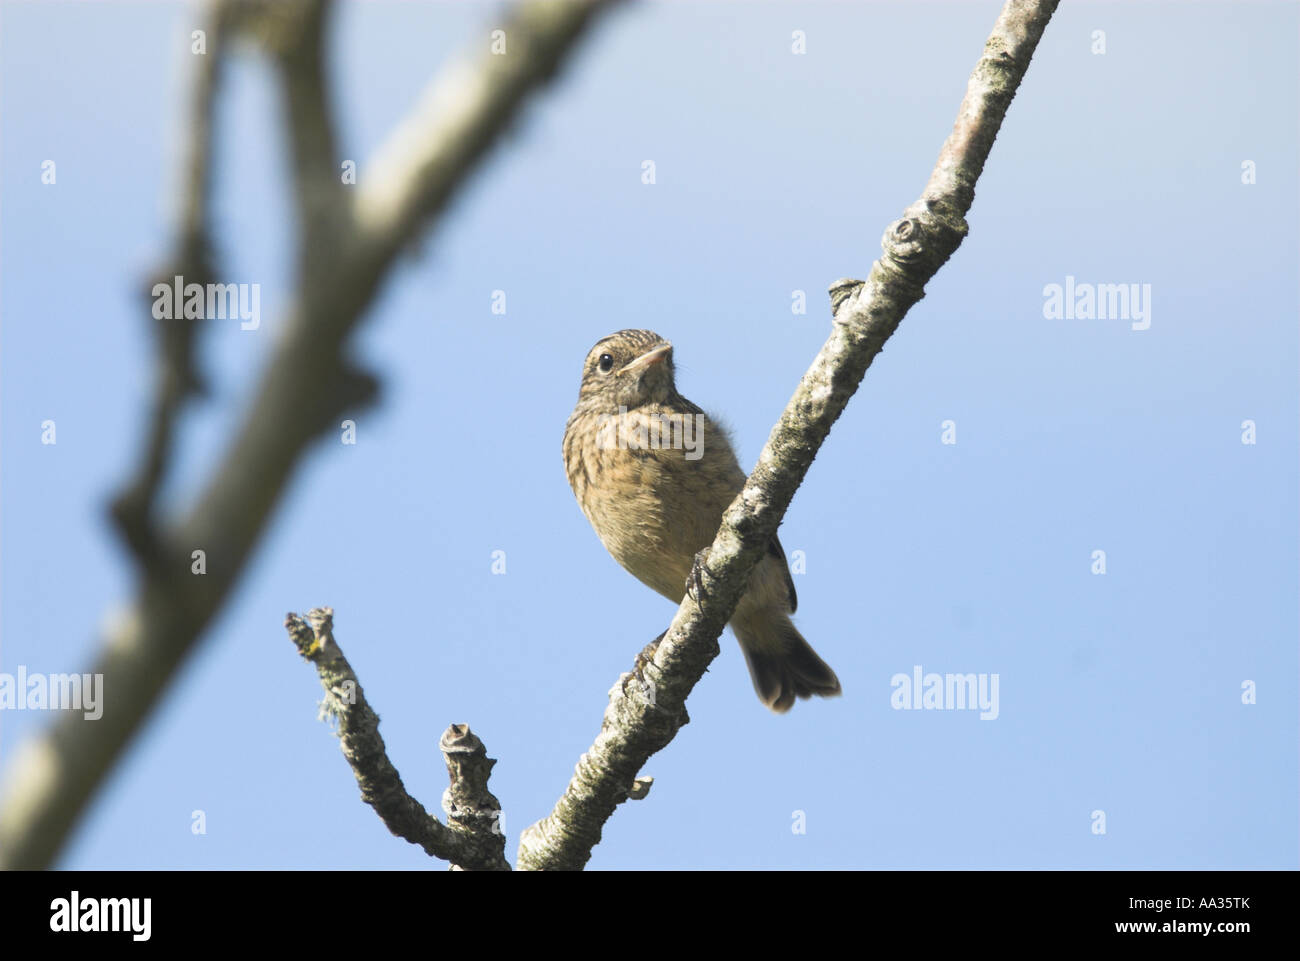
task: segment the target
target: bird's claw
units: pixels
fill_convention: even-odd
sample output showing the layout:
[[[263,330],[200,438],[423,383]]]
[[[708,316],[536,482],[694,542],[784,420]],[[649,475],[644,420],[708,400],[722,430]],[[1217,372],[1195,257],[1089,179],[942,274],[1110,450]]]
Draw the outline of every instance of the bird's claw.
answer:
[[[637,654],[634,664],[634,671],[639,674],[643,673],[646,666],[652,661],[660,642],[661,642],[668,631],[664,631],[653,640],[647,644],[643,650]]]
[[[686,590],[691,599],[699,603],[704,595],[703,572],[703,566],[709,553],[707,548],[696,553],[693,559],[692,566],[686,582]]]

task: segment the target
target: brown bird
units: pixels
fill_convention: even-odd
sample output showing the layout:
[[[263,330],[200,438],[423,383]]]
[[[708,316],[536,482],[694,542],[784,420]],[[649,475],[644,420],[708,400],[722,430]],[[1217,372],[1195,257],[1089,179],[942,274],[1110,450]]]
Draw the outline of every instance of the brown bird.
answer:
[[[675,389],[672,345],[653,331],[627,329],[596,342],[584,361],[578,402],[567,423],[563,446],[566,473],[580,506],[606,548],[627,571],[676,604],[682,600],[696,553],[712,544],[724,512],[746,481],[725,431]],[[730,622],[743,652],[759,699],[774,712],[785,713],[797,698],[840,695],[842,689],[835,674],[799,633],[788,616],[797,608],[796,592],[781,544],[774,535],[764,556],[754,570]]]

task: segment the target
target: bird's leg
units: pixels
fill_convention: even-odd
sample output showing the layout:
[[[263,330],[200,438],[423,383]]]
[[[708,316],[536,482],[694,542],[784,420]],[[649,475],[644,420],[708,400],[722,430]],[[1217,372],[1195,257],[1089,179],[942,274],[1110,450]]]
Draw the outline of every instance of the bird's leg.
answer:
[[[646,646],[636,657],[633,674],[624,676],[625,679],[635,681],[639,688],[639,692],[643,700],[647,702],[651,708],[657,708],[657,688],[654,678],[658,672],[652,673],[648,670],[653,667],[653,658],[660,644],[668,633],[666,629]],[[679,704],[677,710],[679,714],[679,724],[689,723],[689,717],[684,704]],[[630,797],[636,799],[644,794],[629,793]],[[639,788],[635,782],[632,787],[633,792]],[[641,789],[648,792],[648,782]],[[628,692],[625,680],[624,693]],[[648,781],[653,779],[638,779]]]
[[[667,632],[666,630],[658,635],[655,639],[650,642],[645,647],[636,657],[634,665],[634,671],[638,674],[642,674],[645,666],[651,662],[657,650],[659,644],[663,639]]]
[[[704,595],[703,572],[703,566],[708,556],[708,547],[695,554],[690,572],[686,581],[686,593],[694,600],[699,603]]]
[[[652,707],[655,705],[656,693],[655,683],[647,673],[659,645],[667,633],[666,629],[647,645],[636,657],[632,674],[623,676],[635,682],[643,699],[647,700]],[[623,692],[627,692],[626,685]]]

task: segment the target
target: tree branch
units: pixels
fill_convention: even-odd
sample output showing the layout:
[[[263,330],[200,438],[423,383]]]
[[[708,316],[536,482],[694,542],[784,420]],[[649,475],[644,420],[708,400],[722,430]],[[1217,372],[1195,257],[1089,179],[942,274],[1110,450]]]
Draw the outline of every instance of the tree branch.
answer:
[[[451,725],[440,741],[451,782],[442,802],[451,826],[444,825],[407,792],[378,731],[379,719],[370,707],[354,671],[334,639],[331,607],[314,609],[304,616],[289,613],[284,623],[300,654],[316,667],[326,694],[321,714],[337,721],[341,750],[354,772],[363,800],[373,808],[393,834],[423,848],[428,855],[450,861],[454,870],[510,870],[504,855],[505,837],[500,828],[500,804],[486,786],[495,760],[487,757],[485,747],[466,725]]]
[[[1059,0],[1009,0],[1001,12],[971,77],[955,123],[922,196],[883,234],[881,259],[874,263],[867,281],[841,280],[830,288],[833,318],[831,335],[805,375],[772,432],[745,487],[728,508],[712,546],[696,560],[705,590],[700,601],[685,596],[665,636],[640,656],[633,672],[623,675],[613,689],[598,737],[579,761],[572,780],[550,815],[522,833],[518,864],[521,869],[579,869],[586,864],[608,818],[627,795],[638,771],[649,757],[669,743],[686,718],[685,699],[719,651],[717,639],[733,611],[751,570],[762,556],[816,454],[876,356],[908,310],[924,295],[924,287],[960,244],[968,229],[964,218],[974,198],[974,188],[1008,108]]]
[[[279,63],[284,101],[284,123],[289,133],[301,240],[299,274],[306,279],[326,276],[341,258],[351,224],[350,196],[343,185],[328,97],[328,80],[324,64],[331,0],[309,0],[305,3],[276,8],[293,18],[273,32],[272,47]]]
[[[186,400],[205,392],[204,384],[195,362],[194,348],[202,321],[182,316],[152,320],[157,349],[153,394],[145,436],[145,446],[135,473],[110,503],[110,516],[142,569],[150,569],[159,559],[154,507],[169,464],[176,421]],[[208,2],[205,18],[206,53],[196,56],[196,71],[190,95],[192,123],[181,161],[172,251],[149,284],[150,291],[157,282],[170,286],[177,275],[192,283],[207,284],[215,274],[209,218],[212,184],[214,114],[224,66],[232,9],[222,0]]]
[[[330,260],[304,256],[295,298],[278,344],[223,460],[185,516],[148,537],[150,560],[131,609],[105,639],[92,672],[103,675],[113,695],[103,716],[92,724],[69,712],[17,752],[0,790],[0,868],[41,868],[50,864],[90,799],[235,584],[308,445],[324,430],[336,428],[338,416],[372,401],[378,389],[374,378],[353,366],[345,355],[346,342],[400,252],[462,186],[488,148],[517,116],[529,93],[551,77],[597,13],[613,5],[613,0],[551,1],[518,7],[505,25],[509,47],[505,57],[483,52],[472,67],[463,62],[442,74],[424,103],[381,150],[373,170],[362,177],[356,217],[338,238],[339,254]],[[250,10],[276,18],[253,26],[275,36],[267,43],[275,51],[290,51],[309,38],[282,35],[311,29],[312,16],[293,16],[288,1]],[[319,179],[321,134],[302,130],[295,136],[308,148],[297,151],[298,179]],[[325,103],[324,94],[301,90],[289,92],[290,103]],[[190,574],[191,551],[206,551],[206,574]],[[310,215],[298,225],[300,251],[310,242]]]
[[[550,81],[564,61],[568,51],[599,13],[614,5],[615,0],[533,0],[519,4],[501,27],[505,42],[504,54],[489,53],[486,42],[482,53],[451,65],[427,91],[416,109],[405,119],[380,151],[371,160],[356,203],[358,224],[369,248],[378,256],[407,244],[427,219],[440,213],[453,191],[505,128],[503,124],[484,123],[484,118],[513,113],[530,91]]]

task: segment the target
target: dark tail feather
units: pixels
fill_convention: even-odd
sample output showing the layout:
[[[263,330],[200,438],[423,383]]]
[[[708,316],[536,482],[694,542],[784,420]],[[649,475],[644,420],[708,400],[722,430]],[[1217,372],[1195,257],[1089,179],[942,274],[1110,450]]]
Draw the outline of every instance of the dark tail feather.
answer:
[[[841,686],[833,670],[820,658],[786,616],[769,614],[762,622],[751,621],[743,625],[732,624],[742,648],[756,692],[763,703],[775,713],[786,713],[793,705],[796,698],[827,697],[841,694]]]

